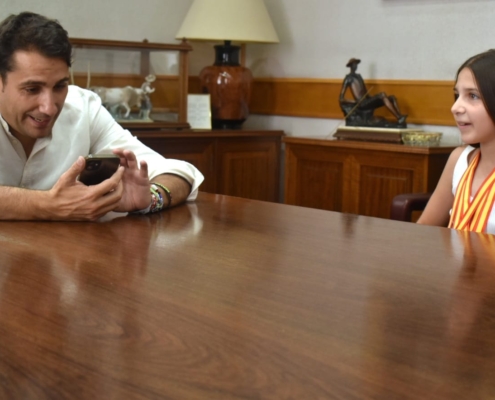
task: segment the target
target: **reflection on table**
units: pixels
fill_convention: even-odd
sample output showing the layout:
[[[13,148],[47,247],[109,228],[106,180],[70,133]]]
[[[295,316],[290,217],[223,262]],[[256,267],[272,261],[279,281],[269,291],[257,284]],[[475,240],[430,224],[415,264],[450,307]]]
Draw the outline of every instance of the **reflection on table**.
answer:
[[[196,201],[154,216],[113,215],[98,223],[2,222],[0,228],[0,398],[16,399],[91,398],[145,399],[176,398],[198,399],[271,398],[357,398],[416,399],[489,398],[495,391],[495,262],[493,236],[459,232],[447,229],[202,193]]]

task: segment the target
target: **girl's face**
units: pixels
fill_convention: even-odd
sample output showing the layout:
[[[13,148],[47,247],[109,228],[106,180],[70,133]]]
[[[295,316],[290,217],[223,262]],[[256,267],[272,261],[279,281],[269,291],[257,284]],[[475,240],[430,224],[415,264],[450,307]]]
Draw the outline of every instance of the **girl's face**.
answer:
[[[469,144],[480,143],[485,143],[489,141],[495,141],[495,125],[488,113],[485,107],[472,72],[469,68],[463,68],[459,74],[454,90],[456,99],[451,109],[456,122],[461,134],[461,138],[463,142]]]

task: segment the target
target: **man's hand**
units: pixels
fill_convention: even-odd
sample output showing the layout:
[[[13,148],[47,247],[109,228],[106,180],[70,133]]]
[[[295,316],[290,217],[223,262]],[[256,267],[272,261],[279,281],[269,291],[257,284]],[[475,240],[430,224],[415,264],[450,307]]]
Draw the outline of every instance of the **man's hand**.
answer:
[[[112,177],[97,185],[91,186],[87,186],[77,181],[77,177],[83,170],[85,166],[85,162],[83,157],[79,157],[77,161],[59,179],[52,189],[47,192],[40,204],[41,209],[40,211],[42,219],[53,220],[96,220],[111,211],[116,211],[121,201],[124,190],[123,180],[124,168],[122,165]]]
[[[151,201],[150,184],[148,176],[148,167],[145,161],[138,162],[136,156],[132,151],[119,149],[114,149],[113,153],[120,157],[120,162],[124,169],[122,180],[123,184],[123,190],[122,197],[117,208],[113,211],[126,212],[140,210],[149,206]]]

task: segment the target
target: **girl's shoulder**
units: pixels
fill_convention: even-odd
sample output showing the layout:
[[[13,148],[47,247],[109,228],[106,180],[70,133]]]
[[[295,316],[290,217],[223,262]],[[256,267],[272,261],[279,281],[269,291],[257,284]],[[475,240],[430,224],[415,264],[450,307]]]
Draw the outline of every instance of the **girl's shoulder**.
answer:
[[[455,165],[459,161],[465,162],[468,164],[477,153],[479,149],[469,145],[464,145],[458,147],[454,149],[449,157],[449,159],[448,163],[454,164]]]
[[[452,181],[452,185],[453,193],[455,193],[458,184],[464,173],[467,169],[469,164],[473,158],[479,151],[479,149],[469,145],[465,145],[457,148],[453,151],[449,159],[448,163],[450,166]]]
[[[464,145],[456,148],[452,151],[448,159],[444,169],[444,175],[448,176],[448,179],[451,183],[453,178],[458,175],[463,173],[468,164],[468,155],[472,153],[473,147],[468,145]]]

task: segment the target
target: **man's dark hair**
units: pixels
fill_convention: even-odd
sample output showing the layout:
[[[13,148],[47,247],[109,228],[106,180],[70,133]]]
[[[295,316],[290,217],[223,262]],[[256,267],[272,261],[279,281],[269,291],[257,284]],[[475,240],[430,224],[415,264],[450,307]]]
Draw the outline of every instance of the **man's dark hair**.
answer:
[[[46,57],[62,59],[71,67],[72,47],[68,37],[68,33],[63,28],[57,20],[47,18],[41,15],[29,12],[23,12],[17,15],[11,15],[0,23],[0,77],[5,81],[8,72],[14,70],[13,57],[14,53],[19,50],[28,51],[36,51]]]

